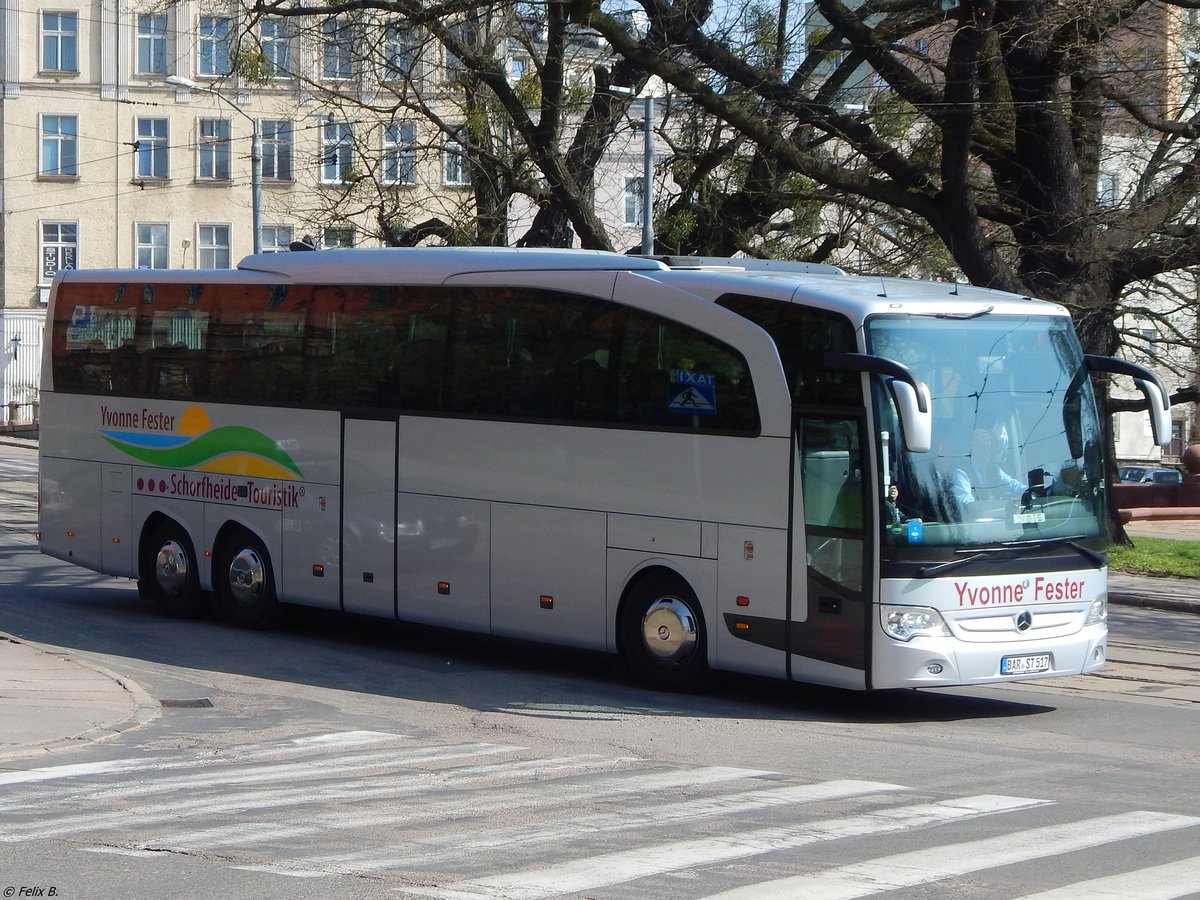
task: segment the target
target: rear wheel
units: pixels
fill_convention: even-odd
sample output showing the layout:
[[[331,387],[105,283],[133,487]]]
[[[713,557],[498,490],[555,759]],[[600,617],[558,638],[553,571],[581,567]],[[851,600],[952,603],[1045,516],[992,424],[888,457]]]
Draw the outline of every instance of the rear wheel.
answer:
[[[214,570],[214,587],[223,613],[231,622],[242,627],[262,629],[275,623],[279,611],[271,562],[265,547],[259,538],[240,528],[222,542]]]
[[[167,519],[158,523],[143,546],[139,563],[138,589],[142,596],[152,601],[166,615],[178,618],[196,618],[208,609],[208,596],[200,588],[193,545],[185,530],[175,521]]]
[[[645,578],[634,587],[623,606],[619,624],[622,651],[633,674],[646,685],[656,689],[689,692],[701,691],[710,680],[707,656],[706,632],[697,597],[681,580],[671,575],[657,574]]]

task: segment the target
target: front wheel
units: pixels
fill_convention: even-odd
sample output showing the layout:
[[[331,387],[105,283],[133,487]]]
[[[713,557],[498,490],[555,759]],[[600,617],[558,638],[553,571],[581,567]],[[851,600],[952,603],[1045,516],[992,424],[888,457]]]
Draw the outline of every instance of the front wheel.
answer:
[[[655,689],[688,692],[700,691],[708,684],[710,676],[707,660],[706,632],[698,601],[693,592],[676,577],[652,574],[635,586],[623,605],[619,625],[622,652],[633,674],[646,685]]]
[[[242,627],[260,629],[270,627],[276,620],[279,610],[271,562],[263,542],[248,531],[240,529],[223,542],[214,570],[214,586],[223,614],[233,623]]]
[[[200,588],[193,545],[186,531],[173,520],[165,519],[157,524],[143,545],[139,561],[138,589],[142,596],[154,602],[161,612],[174,618],[197,618],[208,609],[208,597]]]

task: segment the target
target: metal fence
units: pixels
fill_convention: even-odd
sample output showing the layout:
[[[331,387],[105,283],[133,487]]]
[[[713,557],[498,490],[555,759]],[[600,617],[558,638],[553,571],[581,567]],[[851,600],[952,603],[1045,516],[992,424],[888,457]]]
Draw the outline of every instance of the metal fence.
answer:
[[[0,310],[0,425],[10,426],[33,425],[39,421],[40,360],[44,333],[45,311],[35,310]]]

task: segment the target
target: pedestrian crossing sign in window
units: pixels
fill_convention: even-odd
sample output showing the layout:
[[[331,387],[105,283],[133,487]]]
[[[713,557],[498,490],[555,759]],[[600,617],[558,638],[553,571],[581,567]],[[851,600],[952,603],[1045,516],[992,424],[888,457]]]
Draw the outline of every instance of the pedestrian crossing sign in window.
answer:
[[[715,378],[714,374],[683,370],[672,370],[668,402],[668,411],[673,412],[700,415],[712,415],[716,413],[715,398]]]

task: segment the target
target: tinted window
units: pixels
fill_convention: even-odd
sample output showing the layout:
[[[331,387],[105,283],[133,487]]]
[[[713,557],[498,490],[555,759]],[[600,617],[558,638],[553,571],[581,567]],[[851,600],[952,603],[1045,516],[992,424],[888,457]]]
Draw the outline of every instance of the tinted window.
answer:
[[[830,371],[824,365],[824,352],[854,352],[858,350],[853,327],[848,319],[841,315],[793,303],[739,295],[728,295],[718,300],[719,304],[749,319],[767,331],[776,344],[793,397],[800,404],[861,406],[862,402],[861,376],[856,372]]]
[[[326,408],[367,409],[756,434],[760,420],[746,361],[735,350],[685,325],[596,298],[528,289],[453,289],[433,287],[298,285],[75,284],[63,285],[56,307],[54,369],[56,389],[91,393],[188,398],[225,402],[304,404]]]

